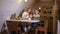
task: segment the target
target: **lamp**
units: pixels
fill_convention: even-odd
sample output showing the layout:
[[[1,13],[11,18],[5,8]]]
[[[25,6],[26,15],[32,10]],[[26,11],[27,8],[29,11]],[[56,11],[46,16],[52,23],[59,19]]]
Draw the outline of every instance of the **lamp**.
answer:
[[[39,12],[41,12],[41,7],[39,7]]]
[[[27,0],[24,1],[27,2]]]
[[[42,7],[39,7],[39,11],[41,8]]]

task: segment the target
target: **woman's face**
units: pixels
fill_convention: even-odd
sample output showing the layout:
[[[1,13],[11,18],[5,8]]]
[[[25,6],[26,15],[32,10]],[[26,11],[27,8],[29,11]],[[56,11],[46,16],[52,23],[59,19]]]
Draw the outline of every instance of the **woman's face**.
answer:
[[[31,12],[31,8],[27,10],[29,11],[28,12],[30,13]]]

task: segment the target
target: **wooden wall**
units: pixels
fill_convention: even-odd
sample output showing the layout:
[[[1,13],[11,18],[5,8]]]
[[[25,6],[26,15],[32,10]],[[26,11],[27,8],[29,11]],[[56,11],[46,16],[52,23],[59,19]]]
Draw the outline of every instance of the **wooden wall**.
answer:
[[[32,7],[35,9],[39,9],[37,8],[41,7],[41,14],[45,14],[42,12],[47,11],[48,13],[48,11],[52,10],[50,11],[53,12],[49,15],[53,18],[52,19],[51,21],[49,17],[49,21],[48,24],[49,22],[48,28],[48,32],[52,34],[56,34],[57,33],[56,29],[57,31],[57,16],[56,18],[57,14],[55,7],[56,9],[55,5],[56,7],[55,2],[55,0],[51,0],[53,1],[36,1],[33,5]],[[48,9],[45,8],[49,8],[50,6],[51,8],[50,10]],[[49,12],[48,14],[46,14],[48,17]],[[59,6],[60,8],[60,5]],[[43,11],[43,10],[44,10],[45,11]]]

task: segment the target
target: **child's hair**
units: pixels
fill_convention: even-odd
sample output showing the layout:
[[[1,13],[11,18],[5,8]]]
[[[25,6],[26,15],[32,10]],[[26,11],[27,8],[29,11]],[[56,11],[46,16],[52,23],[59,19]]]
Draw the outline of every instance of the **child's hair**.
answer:
[[[38,11],[40,10],[36,9],[33,11],[38,10]]]

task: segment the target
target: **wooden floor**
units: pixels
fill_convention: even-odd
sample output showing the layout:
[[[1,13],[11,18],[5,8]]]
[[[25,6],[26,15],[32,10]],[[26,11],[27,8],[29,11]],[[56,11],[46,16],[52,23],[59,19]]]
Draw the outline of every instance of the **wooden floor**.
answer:
[[[0,34],[7,34],[7,30],[0,32]]]
[[[7,34],[6,30],[5,32],[0,32],[0,34]],[[52,34],[49,32],[47,32],[47,34]]]
[[[4,30],[6,31],[0,32],[0,34],[8,34],[8,31]],[[53,34],[51,32],[47,32],[47,34]],[[31,34],[30,32],[29,34]],[[33,32],[33,34],[34,34],[34,33]]]

